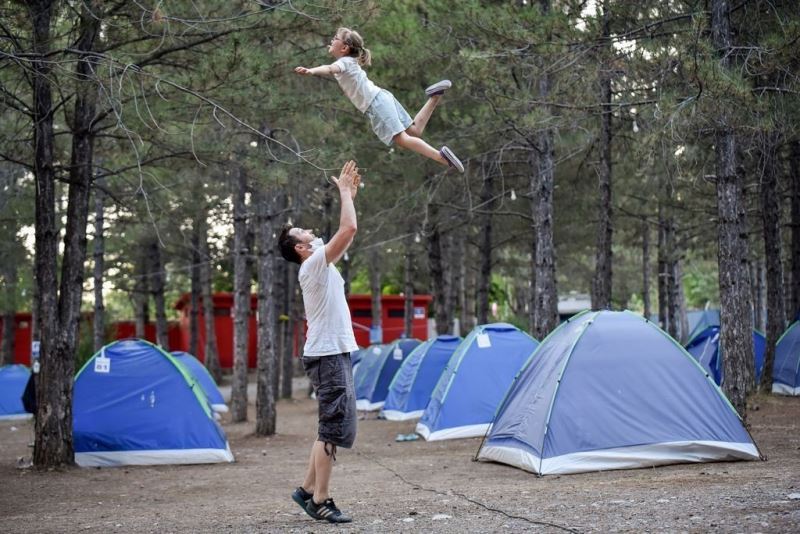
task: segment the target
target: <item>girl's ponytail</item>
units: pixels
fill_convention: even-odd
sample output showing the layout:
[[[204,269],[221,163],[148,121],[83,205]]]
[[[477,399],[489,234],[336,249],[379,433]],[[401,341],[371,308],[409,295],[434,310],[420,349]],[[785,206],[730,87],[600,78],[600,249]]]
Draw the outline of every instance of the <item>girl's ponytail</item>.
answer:
[[[362,67],[371,65],[371,53],[369,49],[365,48],[361,48],[358,52],[357,62]]]
[[[355,57],[360,66],[371,66],[371,54],[370,50],[364,47],[364,40],[357,32],[348,28],[342,27],[337,30],[337,34],[342,41],[350,48],[350,56]]]

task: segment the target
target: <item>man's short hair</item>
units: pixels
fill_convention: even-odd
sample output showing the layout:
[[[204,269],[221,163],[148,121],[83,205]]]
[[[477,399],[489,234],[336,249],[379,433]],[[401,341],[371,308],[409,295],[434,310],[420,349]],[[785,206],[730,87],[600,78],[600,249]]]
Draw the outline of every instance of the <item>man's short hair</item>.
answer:
[[[282,257],[286,260],[297,264],[301,264],[301,258],[295,248],[295,245],[301,243],[297,238],[290,234],[290,232],[294,227],[290,224],[285,224],[283,227],[278,240],[278,244]]]

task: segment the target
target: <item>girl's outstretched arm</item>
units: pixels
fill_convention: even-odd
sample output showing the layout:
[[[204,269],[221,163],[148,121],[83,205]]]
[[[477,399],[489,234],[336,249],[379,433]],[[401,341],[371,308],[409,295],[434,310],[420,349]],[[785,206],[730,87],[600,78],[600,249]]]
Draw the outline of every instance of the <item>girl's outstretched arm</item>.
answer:
[[[340,66],[333,64],[329,65],[325,65],[319,66],[312,68],[307,68],[298,66],[293,70],[298,74],[302,75],[319,76],[331,76],[340,72]]]

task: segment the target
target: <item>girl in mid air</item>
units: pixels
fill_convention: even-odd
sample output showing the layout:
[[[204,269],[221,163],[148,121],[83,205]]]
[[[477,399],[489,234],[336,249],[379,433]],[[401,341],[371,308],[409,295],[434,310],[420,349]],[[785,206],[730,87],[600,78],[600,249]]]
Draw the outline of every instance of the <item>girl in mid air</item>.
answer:
[[[428,100],[412,120],[408,113],[389,91],[380,88],[370,81],[362,68],[371,64],[370,51],[364,47],[364,41],[358,33],[347,28],[339,28],[331,41],[328,51],[336,60],[332,64],[319,66],[312,68],[296,67],[295,72],[301,75],[311,75],[334,76],[345,94],[358,109],[368,117],[374,132],[382,142],[389,146],[392,142],[399,146],[418,153],[441,164],[453,167],[460,172],[464,172],[463,164],[447,146],[437,150],[424,141],[421,136],[443,93],[452,86],[450,80],[442,80],[430,86],[425,90]]]

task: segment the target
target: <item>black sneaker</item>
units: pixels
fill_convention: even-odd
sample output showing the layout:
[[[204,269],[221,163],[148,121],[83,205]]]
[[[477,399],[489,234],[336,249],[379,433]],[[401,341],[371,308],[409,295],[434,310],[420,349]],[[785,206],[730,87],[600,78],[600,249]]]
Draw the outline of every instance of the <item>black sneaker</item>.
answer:
[[[313,494],[308,492],[307,493],[302,486],[295,489],[291,496],[294,501],[310,516],[315,518],[307,509],[307,504],[312,500]]]
[[[313,499],[310,499],[306,507],[306,512],[311,516],[318,520],[325,520],[331,523],[348,523],[352,521],[352,518],[342,513],[336,506],[332,498],[329,498],[319,504],[315,503]]]

